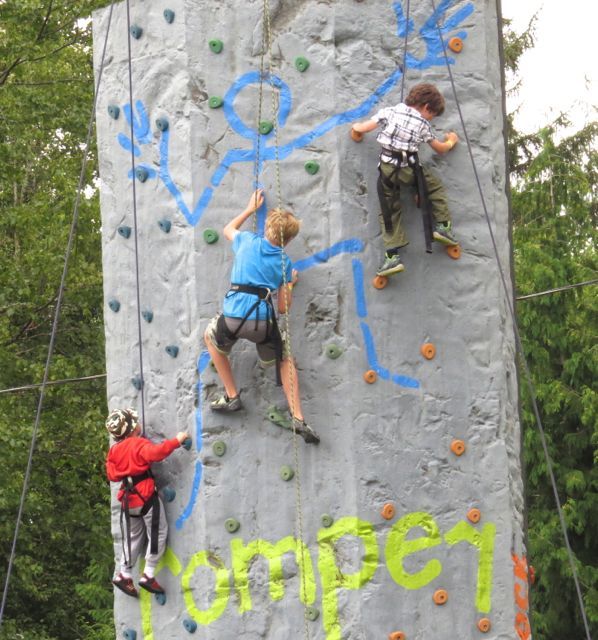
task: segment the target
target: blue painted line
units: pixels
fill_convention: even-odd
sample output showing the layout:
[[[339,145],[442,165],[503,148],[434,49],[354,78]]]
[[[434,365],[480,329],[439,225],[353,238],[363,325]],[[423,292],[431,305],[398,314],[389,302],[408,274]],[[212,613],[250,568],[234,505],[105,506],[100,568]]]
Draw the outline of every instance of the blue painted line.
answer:
[[[127,103],[123,105],[123,111],[128,124],[130,126],[132,120],[133,128],[133,133],[138,142],[142,144],[149,144],[152,140],[152,135],[150,129],[150,124],[148,115],[144,105],[140,99],[135,102],[135,108],[140,116],[137,119],[131,112],[130,105]]]
[[[363,264],[360,259],[354,258],[352,261],[354,286],[355,292],[356,312],[359,318],[367,318],[367,307],[364,289]]]
[[[314,254],[307,258],[302,259],[294,263],[293,266],[299,273],[319,264],[327,262],[330,259],[342,253],[358,253],[363,251],[364,247],[364,243],[359,239],[355,238],[342,240],[327,248]]]
[[[118,142],[123,149],[130,153],[132,149],[135,157],[139,157],[141,155],[141,151],[139,147],[131,142],[130,138],[122,133],[119,133],[117,137]]]

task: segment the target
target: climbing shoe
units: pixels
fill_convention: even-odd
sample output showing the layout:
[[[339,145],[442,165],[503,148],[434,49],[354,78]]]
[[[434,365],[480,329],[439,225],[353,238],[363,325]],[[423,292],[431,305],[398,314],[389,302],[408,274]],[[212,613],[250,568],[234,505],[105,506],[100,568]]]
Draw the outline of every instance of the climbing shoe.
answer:
[[[230,398],[225,394],[224,394],[210,404],[211,410],[219,412],[233,412],[241,410],[243,406],[240,395]]]
[[[154,577],[149,577],[144,573],[139,581],[139,586],[144,589],[152,593],[156,594],[160,594],[164,593],[164,590]]]
[[[119,573],[117,577],[112,580],[113,585],[126,594],[132,597],[138,597],[138,592],[134,585],[132,578],[126,578]]]
[[[398,253],[391,255],[387,253],[381,266],[378,270],[377,273],[378,276],[389,276],[396,273],[400,272],[404,270],[404,266],[401,261]]]
[[[436,241],[448,246],[454,246],[458,244],[452,232],[452,226],[450,222],[441,222],[436,224],[433,234],[433,239]]]
[[[296,433],[302,437],[306,443],[319,444],[320,440],[319,436],[316,433],[306,422],[295,417],[293,419],[293,423],[292,427]]]

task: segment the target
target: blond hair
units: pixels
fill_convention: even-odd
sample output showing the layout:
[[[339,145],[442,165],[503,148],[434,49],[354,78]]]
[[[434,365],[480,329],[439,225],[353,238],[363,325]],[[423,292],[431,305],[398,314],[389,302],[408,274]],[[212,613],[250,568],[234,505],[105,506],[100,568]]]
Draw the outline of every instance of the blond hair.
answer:
[[[267,218],[265,224],[265,237],[270,243],[279,246],[284,246],[294,238],[296,237],[299,231],[301,223],[292,212],[284,210],[280,208],[274,208],[268,212]]]

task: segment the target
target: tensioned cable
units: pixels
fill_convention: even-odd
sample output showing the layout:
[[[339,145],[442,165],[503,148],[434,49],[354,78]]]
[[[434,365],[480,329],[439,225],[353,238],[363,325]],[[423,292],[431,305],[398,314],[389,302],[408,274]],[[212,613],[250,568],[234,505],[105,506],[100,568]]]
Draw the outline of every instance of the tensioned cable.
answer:
[[[561,287],[555,288],[540,292],[525,295],[516,297],[517,301],[530,299],[564,291],[585,286],[597,284],[598,283],[598,279],[593,279],[595,280],[591,280],[573,284],[565,285]]]
[[[134,132],[133,90],[132,67],[131,36],[130,0],[126,0],[127,30],[128,62],[129,98],[130,116],[131,156],[132,178],[133,221],[134,235],[135,263],[136,289],[137,321],[139,352],[140,380],[141,410],[142,433],[145,433],[145,382],[144,377],[141,314],[139,264],[138,230],[137,217],[136,194],[136,178]]]
[[[532,404],[533,410],[543,449],[565,543],[585,629],[587,640],[591,639],[586,613],[572,550],[570,545],[567,528],[554,474],[553,467],[538,406],[530,369],[525,356],[507,281],[500,259],[497,245],[479,176],[473,153],[473,149],[468,135],[447,53],[442,31],[436,17],[437,13],[435,0],[431,0],[435,23],[443,49],[443,53],[452,89],[458,113],[468,150],[474,174],[489,232],[507,304],[513,325],[517,349],[524,366],[525,375]]]
[[[103,374],[98,374],[87,376],[51,381],[47,381],[44,386],[59,386],[65,384],[90,381],[107,378],[107,374]],[[45,383],[37,383],[0,390],[0,395],[37,389],[43,386]]]
[[[68,264],[75,238],[79,215],[79,206],[84,184],[90,144],[104,64],[114,5],[116,0],[113,0],[110,10],[93,103],[89,121],[80,174],[73,211],[73,216],[66,249],[62,274],[57,297],[49,346],[40,393],[23,484],[18,512],[0,608],[0,628],[2,624],[8,593],[9,584],[16,553],[16,548],[25,501],[30,479],[33,458],[40,421],[46,387],[48,383],[49,371],[55,344],[61,308],[65,289],[68,270]]]
[[[407,0],[404,43],[402,75],[401,82],[400,101],[402,104],[404,97],[405,78],[407,69],[407,65],[408,39],[409,26],[410,12],[410,0]]]

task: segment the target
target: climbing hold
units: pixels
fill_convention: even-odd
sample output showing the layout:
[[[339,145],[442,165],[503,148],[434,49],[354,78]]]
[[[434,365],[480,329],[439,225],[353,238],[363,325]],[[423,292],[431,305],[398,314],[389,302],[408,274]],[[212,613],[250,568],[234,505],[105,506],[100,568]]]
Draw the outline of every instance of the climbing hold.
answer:
[[[156,593],[155,595],[155,599],[159,605],[164,606],[166,603],[167,598],[165,593]]]
[[[327,528],[331,527],[334,522],[334,519],[328,514],[323,514],[321,517],[321,522],[323,527]]]
[[[187,632],[191,633],[195,633],[197,629],[197,624],[194,620],[187,618],[183,620],[183,626]]]
[[[224,103],[224,101],[221,97],[217,96],[212,96],[211,98],[210,96],[208,103],[210,108],[214,109],[222,107]]]
[[[115,299],[111,299],[108,303],[108,305],[111,310],[116,313],[119,311],[120,307],[121,306],[119,301]]]
[[[478,622],[477,624],[478,628],[482,633],[486,633],[490,631],[491,627],[491,623],[489,619],[487,618],[481,618]]]
[[[405,640],[406,636],[405,635],[402,631],[394,631],[389,634],[388,639],[389,640]]]
[[[192,439],[189,437],[183,441],[181,446],[188,451],[191,449],[192,443]]]
[[[213,39],[209,41],[209,46],[212,52],[218,54],[223,50],[223,43],[221,40],[217,39]]]
[[[265,135],[269,134],[273,129],[274,127],[273,123],[269,121],[261,121],[259,124],[259,130],[260,134]]]
[[[165,9],[163,13],[166,22],[170,24],[173,23],[175,17],[175,13],[173,10],[169,9]]]
[[[460,245],[451,245],[453,246],[448,246],[446,247],[446,251],[450,258],[454,260],[458,260],[461,256],[461,250]]]
[[[364,134],[361,132],[356,131],[354,128],[351,128],[350,134],[352,139],[356,142],[360,142],[363,140]]]
[[[326,346],[325,351],[327,356],[331,359],[336,359],[340,357],[342,355],[343,351],[340,347],[334,344],[331,344]]]
[[[305,163],[304,167],[307,172],[311,175],[315,175],[319,170],[320,166],[319,165],[316,161],[310,160]]]
[[[142,314],[142,316],[146,322],[151,323],[153,319],[153,312],[149,310],[143,310],[141,316]]]
[[[385,503],[382,508],[380,513],[383,518],[387,520],[391,520],[394,517],[395,513],[395,508],[393,504],[391,503]]]
[[[161,117],[156,119],[155,123],[158,129],[163,132],[169,129],[169,122],[167,118],[165,117]]]
[[[240,524],[236,519],[232,518],[228,518],[225,522],[224,524],[225,528],[229,533],[233,533],[237,531],[240,527]]]
[[[377,379],[377,373],[373,370],[370,369],[363,374],[363,377],[366,383],[371,384],[373,384]]]
[[[381,289],[385,288],[388,282],[388,277],[386,276],[378,276],[378,275],[373,278],[372,283],[374,287],[375,288],[380,290]]]
[[[120,235],[126,239],[130,238],[131,232],[131,227],[123,225],[124,226],[119,226],[117,230],[119,234]]]
[[[137,636],[137,634],[135,630],[131,629],[127,629],[123,632],[123,636],[124,640],[136,640]]]
[[[420,349],[421,353],[426,359],[430,360],[435,357],[436,351],[434,344],[430,343],[423,343]]]
[[[203,235],[204,241],[208,244],[213,244],[217,242],[219,238],[219,235],[217,231],[213,229],[209,228],[204,230]]]
[[[136,376],[131,379],[132,386],[133,385],[137,390],[141,390],[143,386],[143,381],[140,376]]]
[[[158,224],[161,230],[165,233],[169,233],[171,229],[171,222],[167,219],[162,219],[158,221]]]
[[[135,169],[135,174],[138,180],[143,183],[148,179],[149,175],[149,174],[148,170],[144,167],[140,166]]]
[[[294,477],[294,473],[293,469],[289,466],[287,465],[283,465],[280,470],[280,474],[281,478],[285,481],[289,481]]]
[[[169,345],[165,347],[165,351],[173,358],[177,358],[179,351],[179,347],[175,345]]]
[[[225,455],[227,449],[226,445],[224,441],[215,441],[212,445],[212,450],[215,456],[222,457]]]
[[[535,567],[531,565],[529,565],[529,572],[528,570],[529,580],[531,585],[534,585],[536,580],[536,574]]]
[[[273,405],[269,407],[267,411],[266,418],[271,422],[282,428],[291,430],[291,422],[289,418],[285,417],[285,415],[279,411],[277,407]]]
[[[143,30],[139,25],[133,24],[130,28],[130,33],[132,37],[136,39],[140,39],[143,32]]]
[[[452,452],[453,453],[457,456],[460,456],[465,452],[466,448],[465,444],[462,440],[456,439],[451,442],[450,448]]]
[[[317,620],[320,614],[320,612],[316,607],[312,606],[308,606],[307,608],[306,606],[306,615],[307,619],[313,622]]]
[[[448,600],[448,594],[446,590],[442,589],[439,589],[434,592],[433,596],[433,600],[435,604],[440,605],[444,605]]]
[[[468,511],[467,516],[468,520],[474,524],[479,522],[481,518],[481,513],[479,509],[475,508],[472,508]]]
[[[309,60],[304,57],[300,56],[295,59],[295,66],[297,70],[303,73],[304,72],[309,68],[310,64]]]
[[[162,494],[166,502],[173,502],[176,497],[176,490],[168,486],[162,489]]]
[[[108,112],[110,117],[116,120],[117,119],[119,118],[120,110],[119,106],[115,105],[109,105],[108,108]]]
[[[451,50],[452,51],[456,53],[460,53],[462,51],[463,47],[463,42],[461,38],[455,36],[455,37],[450,38],[448,42],[448,46]]]

